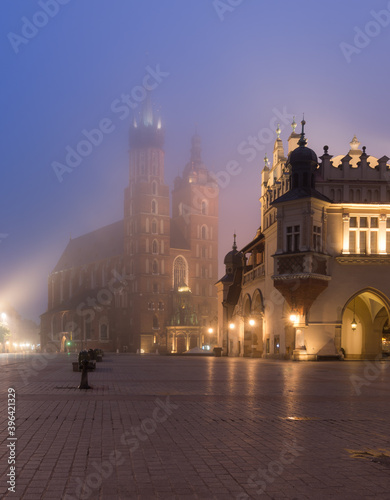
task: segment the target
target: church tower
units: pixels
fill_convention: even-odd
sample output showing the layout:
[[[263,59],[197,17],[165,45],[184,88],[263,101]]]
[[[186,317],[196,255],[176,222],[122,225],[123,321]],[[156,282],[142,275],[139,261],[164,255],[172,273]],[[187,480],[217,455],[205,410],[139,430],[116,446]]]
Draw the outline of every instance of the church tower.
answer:
[[[164,134],[160,119],[155,117],[149,94],[144,103],[140,119],[135,118],[129,134],[130,155],[129,162],[129,185],[125,190],[124,213],[124,250],[128,273],[130,277],[129,289],[130,337],[131,349],[144,349],[146,353],[154,349],[154,344],[160,344],[166,317],[167,300],[169,287],[170,212],[169,205],[169,188],[164,182]]]
[[[174,188],[172,195],[172,207],[171,248],[178,245],[173,243],[179,241],[181,247],[189,250],[188,257],[189,270],[188,285],[191,290],[199,323],[203,330],[203,341],[212,343],[213,337],[216,333],[217,316],[216,290],[214,285],[218,278],[218,198],[219,192],[217,184],[208,171],[201,158],[201,139],[197,133],[192,138],[190,160],[185,167],[182,174],[175,179]]]

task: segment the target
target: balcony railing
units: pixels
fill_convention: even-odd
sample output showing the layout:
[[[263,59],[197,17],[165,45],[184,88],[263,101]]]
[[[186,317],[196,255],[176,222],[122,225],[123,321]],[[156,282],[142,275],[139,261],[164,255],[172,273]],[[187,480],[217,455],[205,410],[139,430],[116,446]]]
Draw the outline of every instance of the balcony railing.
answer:
[[[244,274],[243,278],[243,282],[244,284],[252,281],[256,279],[264,278],[265,274],[265,268],[264,263],[262,263]]]

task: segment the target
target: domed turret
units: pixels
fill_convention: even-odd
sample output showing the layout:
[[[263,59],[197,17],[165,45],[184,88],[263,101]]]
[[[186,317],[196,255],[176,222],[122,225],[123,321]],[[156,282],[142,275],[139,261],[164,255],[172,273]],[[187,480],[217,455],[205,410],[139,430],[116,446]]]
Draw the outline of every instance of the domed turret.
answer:
[[[243,254],[237,250],[236,239],[236,234],[234,234],[234,241],[233,246],[231,251],[227,253],[224,259],[224,264],[226,267],[226,274],[233,274],[234,272],[237,268],[242,267],[242,262]]]
[[[302,130],[300,139],[298,143],[299,146],[290,153],[288,162],[291,166],[291,189],[301,188],[306,189],[314,188],[315,176],[315,172],[318,165],[318,161],[316,153],[310,148],[306,147],[307,141],[304,134],[304,130],[305,120],[302,120]]]

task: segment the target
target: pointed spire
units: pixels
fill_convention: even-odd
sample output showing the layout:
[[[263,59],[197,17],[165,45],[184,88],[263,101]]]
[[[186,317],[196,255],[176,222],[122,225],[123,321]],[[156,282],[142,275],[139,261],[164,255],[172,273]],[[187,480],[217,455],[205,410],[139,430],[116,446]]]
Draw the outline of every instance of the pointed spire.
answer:
[[[278,122],[276,131],[277,137],[277,139],[280,139],[281,129],[280,130],[280,125]]]
[[[237,250],[236,239],[236,234],[234,231],[234,237],[233,248],[232,246],[233,250],[237,251],[235,250]]]
[[[192,138],[191,157],[191,161],[192,165],[196,164],[200,164],[202,162],[201,157],[201,140],[200,136],[196,133],[195,134]]]
[[[306,123],[303,116],[303,120],[301,121],[302,129],[300,136],[300,140],[298,141],[298,145],[301,147],[305,147],[307,143],[307,141],[305,137],[304,128],[304,127]]]
[[[150,91],[148,91],[144,102],[142,116],[143,123],[146,127],[147,126],[153,125],[153,111],[151,99],[150,95]]]

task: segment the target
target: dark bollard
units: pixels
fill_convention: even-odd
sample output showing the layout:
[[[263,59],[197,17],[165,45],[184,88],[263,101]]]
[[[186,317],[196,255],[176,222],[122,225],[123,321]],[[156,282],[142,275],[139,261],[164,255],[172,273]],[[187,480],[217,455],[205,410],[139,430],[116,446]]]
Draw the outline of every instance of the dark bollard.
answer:
[[[89,361],[86,359],[85,359],[81,361],[82,369],[81,382],[78,388],[81,389],[91,389],[91,388],[88,384],[88,367]]]

